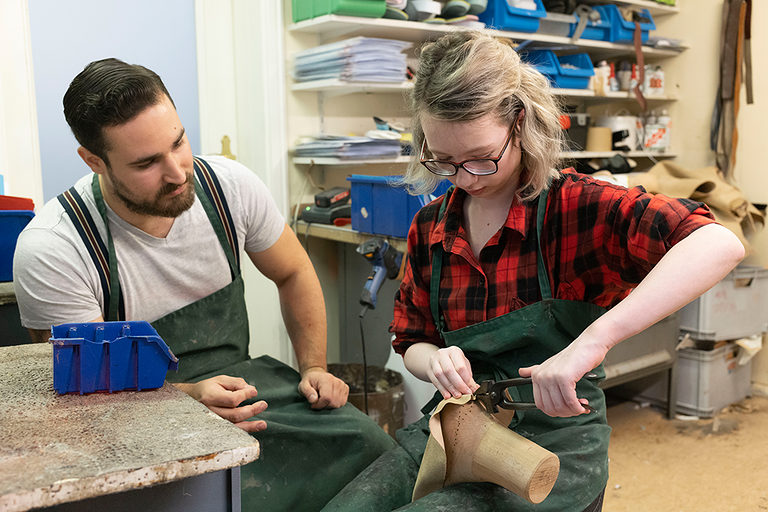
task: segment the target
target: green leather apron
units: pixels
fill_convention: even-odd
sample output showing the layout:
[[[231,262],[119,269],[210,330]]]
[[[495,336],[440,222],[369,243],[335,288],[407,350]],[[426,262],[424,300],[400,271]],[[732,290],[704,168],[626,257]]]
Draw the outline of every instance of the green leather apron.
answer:
[[[339,409],[314,411],[297,389],[301,376],[292,368],[268,356],[248,359],[249,334],[243,282],[232,245],[227,240],[224,224],[196,175],[195,190],[226,254],[234,280],[218,291],[152,322],[153,326],[179,359],[179,373],[168,372],[168,380],[179,382],[195,381],[221,374],[241,377],[258,389],[259,396],[251,402],[266,400],[269,408],[255,418],[267,421],[267,430],[253,435],[261,441],[260,459],[241,468],[242,510],[299,511],[317,511],[348,482],[382,453],[394,446],[392,439],[369,418],[349,404]],[[97,205],[107,227],[110,275],[110,304],[118,305],[120,293],[116,257],[106,218],[106,209],[98,182],[94,178],[93,191]],[[211,170],[202,159],[196,159],[207,168]]]
[[[552,418],[537,410],[519,411],[508,428],[559,455],[561,465],[559,477],[551,493],[542,503],[535,505],[496,485],[485,483],[462,483],[438,490],[409,505],[410,496],[429,433],[427,422],[429,415],[399,431],[397,437],[401,447],[383,456],[345,489],[330,503],[326,510],[436,510],[445,508],[468,511],[516,511],[580,512],[594,502],[604,489],[608,478],[607,452],[610,429],[606,422],[604,393],[595,383],[582,378],[576,385],[577,396],[587,398],[596,412],[569,418]],[[590,303],[553,299],[540,243],[548,195],[547,190],[540,195],[537,209],[538,277],[542,300],[493,319],[452,331],[446,331],[438,303],[441,273],[444,255],[442,244],[436,245],[433,254],[430,300],[433,317],[446,346],[459,346],[471,362],[475,381],[518,377],[519,368],[541,363],[567,346],[589,325],[603,313],[604,309]],[[515,401],[534,402],[532,386],[509,388]],[[427,413],[443,398],[437,392],[435,398],[421,411]],[[441,206],[440,217],[444,214],[451,193],[449,189]],[[601,379],[606,375],[601,365],[593,370]],[[391,474],[397,474],[404,485],[397,487]],[[370,486],[378,481],[379,491],[373,492]]]

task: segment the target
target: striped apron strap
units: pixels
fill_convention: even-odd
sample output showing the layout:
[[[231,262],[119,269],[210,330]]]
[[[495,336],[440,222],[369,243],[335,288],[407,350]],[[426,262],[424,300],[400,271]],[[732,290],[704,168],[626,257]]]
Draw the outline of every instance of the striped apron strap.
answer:
[[[200,157],[194,157],[194,163],[195,173],[199,184],[212,207],[210,212],[202,197],[200,198],[214,228],[219,236],[226,251],[225,243],[231,250],[231,254],[227,254],[232,267],[233,277],[239,273],[240,265],[240,253],[236,230],[228,204],[222,190],[218,178],[208,163]],[[219,222],[213,221],[212,212],[218,217]],[[223,234],[216,228],[219,223],[223,229]]]
[[[104,309],[102,313],[104,320],[111,321],[125,320],[125,309],[122,294],[117,283],[117,291],[119,295],[118,306],[115,311],[110,306],[111,289],[112,285],[110,270],[110,261],[109,252],[100,235],[93,219],[82,198],[74,187],[73,187],[56,197],[64,209],[81,238],[93,262],[99,276],[102,288]]]

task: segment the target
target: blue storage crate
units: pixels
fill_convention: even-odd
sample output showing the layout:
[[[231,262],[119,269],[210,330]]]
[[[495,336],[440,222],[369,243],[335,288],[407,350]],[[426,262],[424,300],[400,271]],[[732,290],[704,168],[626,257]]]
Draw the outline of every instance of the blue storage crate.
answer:
[[[558,75],[554,82],[556,87],[572,89],[586,89],[589,84],[590,77],[595,76],[593,64],[588,54],[583,53],[561,56],[555,59],[558,66]],[[576,69],[562,66],[567,65],[575,66]]]
[[[575,89],[582,89],[588,87],[590,77],[594,75],[594,70],[591,60],[586,53],[558,57],[550,50],[533,50],[521,55],[522,59],[533,66],[550,80],[553,87]],[[561,64],[575,65],[577,69],[564,68]]]
[[[600,21],[594,22],[588,21],[580,37],[582,39],[607,41],[611,41],[611,29],[612,27],[611,16],[605,5],[595,5],[591,7],[600,14]],[[575,32],[578,22],[578,18],[576,23],[572,24],[568,36],[571,37]]]
[[[617,43],[632,43],[634,35],[635,23],[631,21],[626,21],[616,5],[610,4],[603,6],[609,15],[611,26],[611,34],[610,41]],[[651,21],[647,23],[641,23],[641,39],[643,43],[647,42],[650,30],[655,30],[656,26],[648,9],[642,9],[641,14]]]
[[[13,264],[13,257],[18,237],[21,232],[34,216],[34,212],[29,210],[2,210],[0,213],[0,282],[13,281],[13,275],[12,270]]]
[[[103,391],[112,392],[124,390],[142,390],[162,387],[168,370],[178,370],[178,360],[150,324],[142,321],[123,321],[61,324],[52,327],[53,363],[54,389],[60,394],[75,392],[81,394]]]
[[[549,79],[553,86],[554,86],[559,73],[559,66],[555,54],[550,50],[532,50],[521,54],[521,59],[525,62],[535,67],[538,71]]]
[[[479,19],[489,28],[504,30],[526,32],[535,32],[539,29],[540,19],[546,16],[546,12],[541,0],[534,0],[537,10],[524,9],[513,7],[505,0],[489,0],[485,11],[478,15]]]
[[[417,212],[426,204],[434,198],[444,193],[451,184],[448,180],[443,180],[432,195],[428,197],[411,195],[402,187],[395,184],[400,176],[381,176],[351,175],[347,179],[351,184],[351,213],[352,229],[362,232],[406,238],[412,221]]]

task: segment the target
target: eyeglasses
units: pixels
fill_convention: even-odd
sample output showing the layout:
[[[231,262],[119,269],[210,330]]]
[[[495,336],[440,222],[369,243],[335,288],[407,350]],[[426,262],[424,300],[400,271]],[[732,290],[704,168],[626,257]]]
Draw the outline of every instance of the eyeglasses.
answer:
[[[469,173],[475,175],[482,176],[494,174],[498,171],[498,163],[502,158],[514,132],[515,122],[510,129],[506,140],[498,157],[494,158],[470,159],[459,162],[455,162],[447,160],[429,159],[423,159],[426,146],[426,139],[423,141],[420,154],[420,163],[431,172],[440,176],[453,176],[457,174],[459,168],[462,168]]]

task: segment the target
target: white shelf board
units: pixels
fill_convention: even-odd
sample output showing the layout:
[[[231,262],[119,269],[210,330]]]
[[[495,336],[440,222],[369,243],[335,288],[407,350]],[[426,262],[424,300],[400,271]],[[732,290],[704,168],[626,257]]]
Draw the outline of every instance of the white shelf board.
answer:
[[[619,151],[597,152],[565,152],[560,155],[562,159],[584,159],[605,158],[609,158],[617,154],[619,154],[625,157],[634,158],[672,158],[677,156],[677,153],[669,152],[659,153],[647,151],[631,151],[627,152]]]
[[[326,79],[292,84],[290,90],[297,91],[320,92],[327,92],[334,95],[338,95],[360,93],[399,93],[413,88],[413,83],[405,81],[398,83],[366,82],[352,82],[335,79]]]
[[[415,42],[420,42],[435,39],[448,32],[469,29],[459,26],[431,24],[427,23],[380,18],[366,18],[329,14],[291,24],[289,30],[295,32],[320,34],[328,41],[341,37],[365,36],[389,38]],[[544,34],[487,29],[489,33],[496,36],[521,41],[529,40],[547,46],[565,46],[600,51],[602,56],[634,54],[634,47],[630,44],[620,44],[603,41],[581,39],[572,44],[569,37]],[[679,55],[679,51],[643,47],[643,54],[650,57],[670,57]]]
[[[315,81],[296,83],[291,86],[291,90],[305,92],[325,92],[331,95],[339,95],[361,93],[400,93],[413,88],[413,83],[405,81],[400,83],[356,82],[351,82],[335,79],[324,79]],[[635,100],[634,94],[627,91],[610,92],[603,96],[597,96],[591,89],[574,89],[552,88],[553,94],[561,96],[600,101],[627,100]],[[677,101],[677,98],[666,96],[646,96],[647,101]]]
[[[612,91],[603,96],[596,95],[594,91],[589,89],[573,89],[553,88],[552,90],[555,95],[589,100],[602,101],[627,100],[635,100],[634,94],[629,91]],[[677,98],[665,95],[663,96],[645,96],[646,101],[677,101]]]
[[[630,6],[634,6],[648,9],[652,16],[675,14],[679,13],[679,7],[662,4],[649,0],[587,0],[586,3],[593,4],[601,4],[610,3]]]
[[[345,159],[330,157],[296,157],[292,159],[293,163],[297,165],[316,165],[339,166],[368,165],[380,165],[405,164],[410,161],[410,156],[400,156],[393,158],[363,159]]]
[[[359,159],[355,160],[326,157],[298,157],[291,159],[295,165],[341,166],[378,165],[398,165],[407,164],[410,160],[411,156],[402,156],[395,158],[369,159]],[[644,151],[637,151],[623,152],[619,151],[597,152],[588,152],[567,152],[561,153],[560,157],[564,159],[580,159],[609,158],[616,154],[620,154],[625,157],[636,158],[652,157],[655,158],[668,158],[677,157],[676,153],[669,152],[659,153]]]

